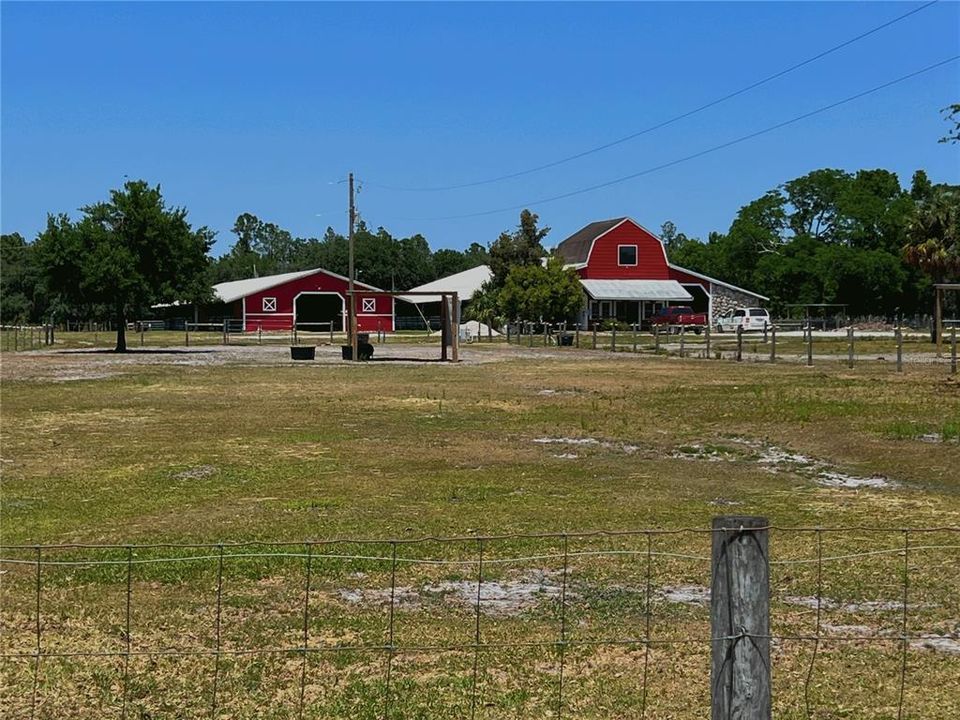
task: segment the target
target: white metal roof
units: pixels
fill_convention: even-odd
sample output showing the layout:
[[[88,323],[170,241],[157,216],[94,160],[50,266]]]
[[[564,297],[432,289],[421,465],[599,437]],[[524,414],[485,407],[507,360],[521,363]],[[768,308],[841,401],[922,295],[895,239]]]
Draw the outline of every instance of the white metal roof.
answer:
[[[460,301],[469,300],[478,289],[486,282],[492,278],[492,273],[487,265],[482,265],[409,289],[409,292],[428,292],[432,291],[453,292],[457,293]],[[416,296],[401,296],[401,299],[414,304],[422,304],[436,302],[440,302],[441,296],[420,295]]]
[[[213,286],[213,292],[218,300],[225,303],[229,303],[252,294],[295,280],[317,273],[324,273],[347,282],[348,278],[321,268],[311,269],[220,283]],[[356,287],[373,290],[377,289],[363,283],[355,282]]]
[[[671,263],[667,263],[670,268],[683,272],[690,275],[710,282],[714,284],[721,285],[738,292],[752,296],[765,301],[770,299],[766,296],[762,295],[731,284]]]
[[[676,301],[692,301],[693,297],[675,280],[621,280],[585,279],[580,281],[586,291],[594,300]]]

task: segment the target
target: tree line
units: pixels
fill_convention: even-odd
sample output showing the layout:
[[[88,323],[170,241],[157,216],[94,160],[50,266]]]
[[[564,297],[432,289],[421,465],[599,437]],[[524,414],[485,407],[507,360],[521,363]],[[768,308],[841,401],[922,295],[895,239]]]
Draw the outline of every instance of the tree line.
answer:
[[[960,276],[960,186],[932,183],[923,170],[915,172],[910,188],[902,188],[896,175],[886,170],[863,170],[853,173],[835,169],[820,169],[784,183],[741,208],[726,233],[711,232],[705,242],[685,236],[672,222],[665,223],[661,232],[671,262],[771,297],[773,313],[782,314],[791,303],[846,303],[850,316],[930,313],[933,282],[942,282]]]
[[[932,283],[960,278],[960,186],[933,183],[922,170],[915,173],[909,188],[902,188],[896,175],[886,170],[847,171],[823,168],[784,183],[741,208],[726,233],[711,232],[705,242],[685,236],[672,222],[664,223],[661,235],[673,263],[769,296],[776,315],[792,303],[846,303],[850,315],[886,315],[930,312]],[[221,258],[210,257],[215,232],[189,224],[186,209],[167,206],[159,189],[139,179],[111,192],[109,199],[81,209],[82,217],[75,221],[64,214],[48,216],[47,226],[32,243],[17,232],[0,237],[0,322],[7,323],[112,319],[121,328],[117,348],[124,348],[123,321],[144,316],[158,303],[211,301],[213,283],[318,267],[345,275],[348,271],[348,239],[329,227],[322,238],[296,238],[282,228],[248,213],[240,214],[232,228],[237,240]],[[381,227],[374,230],[361,221],[354,236],[357,280],[384,289],[403,290],[483,264],[489,264],[493,277],[474,299],[471,315],[485,322],[514,319],[558,321],[575,317],[585,302],[575,272],[546,252],[543,242],[550,229],[539,227],[537,214],[523,210],[519,225],[485,246],[474,242],[466,250],[432,249],[422,234],[397,238]]]

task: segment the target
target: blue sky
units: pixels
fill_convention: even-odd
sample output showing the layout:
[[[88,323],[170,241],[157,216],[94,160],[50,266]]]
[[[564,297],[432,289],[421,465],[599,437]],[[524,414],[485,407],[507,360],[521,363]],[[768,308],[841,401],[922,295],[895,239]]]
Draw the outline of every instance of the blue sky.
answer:
[[[692,154],[865,90],[960,52],[960,4],[943,2],[774,82],[656,132],[564,165],[502,182],[443,192],[402,192],[380,186],[421,187],[465,183],[540,165],[637,131],[728,93],[906,12],[920,3],[364,4],[29,4],[4,2],[0,8],[2,24],[2,231],[36,235],[49,212],[69,212],[104,197],[127,176],[161,184],[169,201],[189,208],[191,221],[218,230],[217,255],[233,242],[229,229],[238,213],[251,212],[303,236],[319,236],[328,225],[346,231],[346,187],[335,183],[353,169],[362,185],[357,204],[365,221],[402,236],[421,231],[434,248],[486,243],[517,223],[517,210],[459,219],[436,219],[528,203],[552,229],[550,245],[592,220],[627,214],[653,230],[670,219],[690,235],[726,229],[738,208],[782,182],[819,167],[892,169],[907,183],[914,169],[925,168],[935,181],[960,182],[959,146],[936,143],[948,128],[938,111],[960,97],[960,63],[955,63],[774,133],[628,182],[551,203],[530,203]]]

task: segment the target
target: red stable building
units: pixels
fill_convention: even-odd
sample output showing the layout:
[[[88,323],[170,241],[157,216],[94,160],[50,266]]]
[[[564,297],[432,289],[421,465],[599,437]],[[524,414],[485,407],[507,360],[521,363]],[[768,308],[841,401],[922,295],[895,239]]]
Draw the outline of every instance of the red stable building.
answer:
[[[321,268],[221,283],[213,287],[219,305],[206,308],[206,315],[211,318],[216,315],[242,325],[246,332],[288,330],[293,329],[326,331],[331,323],[334,331],[343,331],[346,326],[348,278]],[[358,328],[361,332],[394,331],[394,298],[377,288],[355,281],[354,286]]]
[[[591,223],[561,242],[556,249],[569,267],[576,268],[589,301],[580,320],[581,325],[588,326],[609,319],[645,325],[648,318],[665,305],[692,305],[695,311],[706,313],[711,325],[725,312],[742,307],[759,306],[769,298],[669,263],[663,241],[627,216]]]

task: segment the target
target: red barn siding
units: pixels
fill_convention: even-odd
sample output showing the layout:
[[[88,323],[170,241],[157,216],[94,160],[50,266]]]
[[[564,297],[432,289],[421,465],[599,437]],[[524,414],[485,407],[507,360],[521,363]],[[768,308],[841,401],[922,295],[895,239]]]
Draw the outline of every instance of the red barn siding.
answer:
[[[303,277],[249,295],[243,298],[247,331],[291,329],[294,321],[295,299],[300,293],[319,292],[338,294],[345,303],[349,281],[320,270],[314,274]],[[365,287],[355,283],[355,289],[362,294],[355,295],[359,331],[375,332],[378,328],[388,332],[393,332],[393,299],[374,290],[365,291]],[[275,311],[264,311],[263,305],[264,298],[276,298]],[[372,312],[363,310],[363,299],[374,299],[375,305]]]
[[[596,238],[587,260],[587,266],[579,271],[583,279],[642,279],[663,280],[670,279],[669,270],[662,244],[658,238],[630,220],[626,220],[605,234]],[[637,245],[637,266],[620,266],[618,262],[618,249],[619,245]]]

